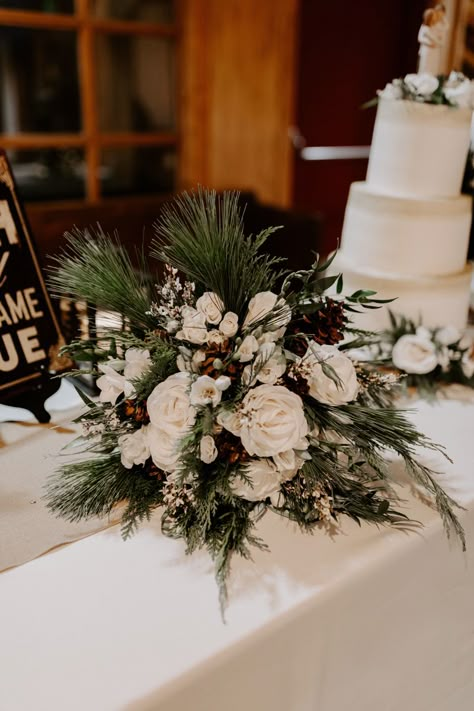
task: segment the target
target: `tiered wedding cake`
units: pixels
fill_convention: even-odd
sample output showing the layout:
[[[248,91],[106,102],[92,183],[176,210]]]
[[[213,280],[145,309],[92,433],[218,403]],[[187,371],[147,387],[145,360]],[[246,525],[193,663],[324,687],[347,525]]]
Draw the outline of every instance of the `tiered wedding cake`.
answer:
[[[432,327],[452,325],[462,328],[466,325],[469,303],[471,267],[466,265],[471,216],[471,197],[459,195],[470,141],[472,83],[454,72],[444,80],[424,71],[393,82],[380,93],[366,182],[352,183],[347,206],[337,267],[344,272],[345,293],[360,289],[373,289],[380,298],[399,297],[392,304],[364,315],[364,326],[376,330],[388,325],[388,308]]]

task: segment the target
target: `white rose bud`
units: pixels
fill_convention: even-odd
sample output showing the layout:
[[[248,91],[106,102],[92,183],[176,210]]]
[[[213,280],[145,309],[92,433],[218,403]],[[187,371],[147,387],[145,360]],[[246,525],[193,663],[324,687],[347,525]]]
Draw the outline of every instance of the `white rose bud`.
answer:
[[[392,353],[392,363],[399,369],[410,374],[425,374],[434,370],[438,364],[438,360],[435,346],[432,341],[415,334],[405,334],[398,339],[393,348]]]
[[[125,360],[126,362],[124,370],[124,377],[129,380],[140,378],[146,371],[150,369],[152,363],[151,360],[149,350],[144,350],[137,348],[129,348],[125,353]]]
[[[123,435],[118,438],[118,444],[121,456],[121,462],[124,467],[129,469],[136,465],[143,465],[150,456],[150,450],[147,439],[147,425],[132,433]]]
[[[107,364],[100,364],[99,369],[104,374],[96,380],[97,387],[100,389],[99,402],[114,404],[122,393],[128,398],[134,396],[135,390],[132,384],[121,374],[117,372],[114,368]]]
[[[462,334],[457,328],[451,325],[448,325],[436,331],[435,336],[436,341],[442,345],[447,346],[451,345],[458,342],[461,338]]]
[[[190,394],[190,401],[193,406],[202,406],[210,404],[214,407],[220,402],[222,396],[222,392],[218,387],[215,380],[209,376],[204,375],[197,378],[192,384]]]
[[[192,364],[192,371],[199,374],[200,366],[205,360],[206,358],[206,351],[199,349],[193,354],[191,362]]]
[[[239,347],[237,353],[239,357],[240,362],[244,363],[252,360],[255,354],[259,347],[257,339],[252,335],[247,335],[243,340]]]
[[[202,437],[200,444],[200,458],[204,463],[209,464],[213,462],[218,457],[218,451],[214,439],[211,435],[206,435]]]
[[[219,329],[224,336],[231,338],[237,333],[238,329],[238,315],[233,312],[228,312],[224,314],[224,315],[222,320],[219,325]]]
[[[219,377],[215,380],[216,387],[221,391],[224,391],[228,389],[231,383],[231,381],[230,377],[224,375]]]
[[[278,300],[278,296],[272,292],[268,291],[257,293],[249,302],[248,311],[242,327],[245,329],[250,327],[254,323],[259,321],[268,315],[274,308]]]
[[[269,384],[275,384],[278,379],[285,373],[287,365],[285,356],[281,348],[277,348],[271,357],[263,363],[262,367],[258,368],[256,363],[256,376],[258,381]]]
[[[212,345],[219,346],[223,344],[225,340],[225,336],[218,329],[214,329],[209,331],[207,337],[207,343]]]
[[[208,335],[206,325],[206,320],[204,314],[188,307],[183,323],[182,329],[176,334],[176,338],[188,341],[194,344],[200,345],[206,342]]]
[[[405,76],[405,82],[410,90],[420,96],[426,98],[432,95],[439,87],[439,80],[434,75],[427,73],[423,73],[419,74],[409,74]]]
[[[197,299],[196,306],[197,310],[205,316],[205,319],[209,324],[216,325],[220,323],[224,309],[224,304],[217,294],[213,292],[205,292],[202,296]]]

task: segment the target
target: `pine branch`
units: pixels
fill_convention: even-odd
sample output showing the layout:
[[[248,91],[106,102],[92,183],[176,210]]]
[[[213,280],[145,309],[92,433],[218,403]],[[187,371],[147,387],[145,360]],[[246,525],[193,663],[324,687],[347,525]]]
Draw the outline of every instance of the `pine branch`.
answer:
[[[242,316],[249,299],[258,292],[272,289],[280,275],[275,268],[281,260],[260,252],[261,247],[268,237],[278,227],[271,227],[254,237],[245,237],[243,232],[242,215],[238,202],[239,194],[235,192],[227,192],[218,197],[215,192],[200,189],[195,193],[184,193],[171,204],[164,207],[159,222],[154,225],[156,236],[152,243],[152,256],[180,270],[201,289],[215,292],[224,302],[226,309]]]
[[[66,296],[86,301],[91,308],[100,307],[119,313],[130,322],[132,329],[154,328],[155,324],[154,318],[147,315],[152,299],[152,280],[147,272],[146,263],[143,252],[137,254],[139,269],[135,269],[126,250],[118,241],[117,234],[112,238],[103,232],[99,225],[95,233],[88,230],[82,231],[76,228],[70,233],[66,233],[67,245],[58,256],[53,257],[54,268],[49,268],[49,286],[57,297]]]

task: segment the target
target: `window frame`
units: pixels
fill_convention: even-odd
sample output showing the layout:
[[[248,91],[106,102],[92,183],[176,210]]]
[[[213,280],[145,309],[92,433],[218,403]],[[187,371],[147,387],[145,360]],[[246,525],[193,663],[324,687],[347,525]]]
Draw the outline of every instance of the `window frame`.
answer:
[[[73,14],[51,13],[36,11],[0,9],[0,26],[73,31],[77,33],[78,76],[81,110],[82,131],[75,133],[32,133],[20,132],[13,134],[0,133],[0,142],[3,149],[71,148],[78,147],[83,149],[86,168],[85,175],[85,198],[76,200],[78,204],[93,205],[112,198],[102,196],[99,175],[101,149],[105,148],[154,146],[178,146],[178,127],[173,131],[152,131],[144,133],[134,132],[104,131],[100,129],[98,119],[98,105],[96,97],[95,41],[99,34],[125,34],[131,36],[164,37],[179,40],[178,24],[169,24],[101,18],[94,15],[92,7],[93,0],[75,0]],[[64,201],[56,201],[57,206]]]

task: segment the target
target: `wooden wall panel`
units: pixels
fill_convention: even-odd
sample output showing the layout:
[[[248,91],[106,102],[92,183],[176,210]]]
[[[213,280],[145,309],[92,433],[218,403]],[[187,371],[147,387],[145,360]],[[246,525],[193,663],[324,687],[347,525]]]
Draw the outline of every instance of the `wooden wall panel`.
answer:
[[[282,206],[291,204],[293,150],[288,137],[288,128],[293,124],[298,5],[298,0],[206,0],[185,0],[183,4],[182,101],[181,152],[181,173],[185,187],[201,182],[218,189],[234,187],[253,191],[261,200]]]

